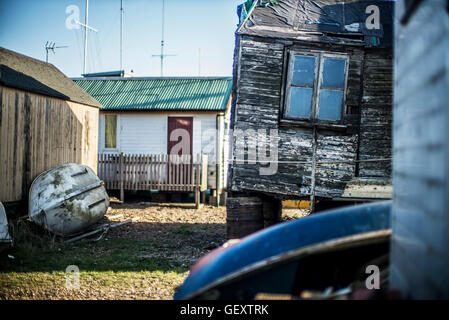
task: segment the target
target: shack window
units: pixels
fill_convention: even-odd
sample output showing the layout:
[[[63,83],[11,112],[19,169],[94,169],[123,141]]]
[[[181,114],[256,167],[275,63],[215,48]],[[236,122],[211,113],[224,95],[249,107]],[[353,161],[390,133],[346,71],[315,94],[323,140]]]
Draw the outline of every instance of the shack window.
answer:
[[[110,148],[112,149],[117,148],[117,116],[115,115],[105,115],[105,148]]]
[[[347,56],[321,53],[309,53],[305,54],[296,52],[291,52],[289,61],[284,112],[284,118],[296,120],[302,120],[314,122],[339,122],[342,116],[344,103],[347,66]]]

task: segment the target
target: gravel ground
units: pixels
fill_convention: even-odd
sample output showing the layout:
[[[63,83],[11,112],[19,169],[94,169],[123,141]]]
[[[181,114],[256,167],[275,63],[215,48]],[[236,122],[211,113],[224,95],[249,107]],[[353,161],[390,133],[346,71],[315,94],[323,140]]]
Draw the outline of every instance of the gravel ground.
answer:
[[[122,204],[112,203],[105,217],[98,225],[109,221],[113,224],[133,219],[133,222],[111,229],[98,241],[92,241],[99,235],[71,244],[57,243],[36,246],[34,242],[19,245],[0,256],[0,299],[166,299],[171,300],[176,289],[184,280],[193,264],[203,255],[226,242],[226,207],[204,206],[197,210],[190,204],[135,202]],[[64,270],[69,265],[78,265],[80,270],[80,288],[76,290],[68,290],[65,285],[68,276]],[[283,221],[302,217],[308,214],[306,209],[288,209],[283,212]],[[7,253],[15,258],[8,259]]]
[[[109,231],[107,238],[122,238],[140,240],[152,240],[158,243],[158,251],[145,253],[145,257],[163,257],[192,263],[212,249],[221,245],[226,241],[226,207],[220,207],[204,206],[197,210],[190,204],[180,204],[157,203],[142,202],[130,204],[112,204],[105,217],[113,223],[117,223],[129,219],[138,218],[136,222],[124,225]],[[122,217],[113,218],[118,215]]]

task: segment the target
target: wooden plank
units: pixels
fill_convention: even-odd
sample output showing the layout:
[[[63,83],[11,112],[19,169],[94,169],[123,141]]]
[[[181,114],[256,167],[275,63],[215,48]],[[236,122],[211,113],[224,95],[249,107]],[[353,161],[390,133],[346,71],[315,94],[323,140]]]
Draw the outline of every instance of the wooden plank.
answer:
[[[145,178],[146,176],[145,183],[145,189],[148,190],[150,189],[151,179],[151,160],[152,155],[146,155],[145,158]]]
[[[160,184],[161,169],[162,165],[161,164],[162,160],[162,156],[163,155],[160,154],[156,155],[155,173],[156,175],[155,185],[155,189],[159,190]]]
[[[145,183],[146,179],[145,168],[145,156],[141,154],[140,157],[140,163],[139,182],[139,186],[140,190],[145,190]]]
[[[201,192],[205,192],[207,190],[208,172],[208,156],[206,155],[201,155],[201,186],[200,190]]]
[[[171,180],[172,174],[172,167],[171,169],[172,164],[171,159],[171,155],[167,155],[167,163],[168,175],[168,179],[166,185],[167,183],[167,190],[170,191],[171,191],[171,186],[172,178]]]
[[[119,168],[120,182],[119,180],[120,188],[120,199],[122,202],[123,204],[124,200],[124,165],[123,161],[124,161],[122,152],[121,154],[120,152],[119,159]]]
[[[185,168],[186,170],[186,166],[185,164],[187,159],[187,155],[182,155],[181,158],[181,189],[182,191],[186,191],[186,173]]]
[[[195,168],[196,172],[195,176],[195,207],[198,209],[200,206],[200,163],[201,159],[199,154],[197,157],[196,165],[195,163]]]

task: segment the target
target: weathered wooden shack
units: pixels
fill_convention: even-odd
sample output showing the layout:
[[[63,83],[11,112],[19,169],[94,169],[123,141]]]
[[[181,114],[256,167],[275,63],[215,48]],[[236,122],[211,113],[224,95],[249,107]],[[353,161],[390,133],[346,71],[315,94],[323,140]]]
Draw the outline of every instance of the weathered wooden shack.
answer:
[[[390,287],[401,290],[403,298],[418,299],[449,299],[449,254],[447,248],[449,244],[449,145],[448,141],[449,133],[449,17],[447,0],[411,1],[399,0],[395,12],[396,17],[395,38],[395,81],[393,145],[393,174],[394,194],[390,262]]]
[[[62,164],[70,162],[88,165],[96,172],[97,168],[98,131],[99,103],[75,84],[53,65],[26,56],[0,47],[0,201],[4,203],[26,200],[30,184],[39,173]]]
[[[392,108],[392,55],[393,3],[389,1],[282,0],[248,1],[240,9],[241,22],[236,32],[233,97],[231,108],[231,127],[234,137],[228,187],[234,196],[259,196],[270,202],[285,199],[311,199],[313,211],[316,199],[362,201],[391,197],[391,130]],[[262,140],[259,131],[270,137],[271,129],[272,144],[277,147],[267,154],[269,140]],[[257,144],[257,161],[247,162],[252,152]],[[270,174],[261,174],[260,168],[273,167]]]

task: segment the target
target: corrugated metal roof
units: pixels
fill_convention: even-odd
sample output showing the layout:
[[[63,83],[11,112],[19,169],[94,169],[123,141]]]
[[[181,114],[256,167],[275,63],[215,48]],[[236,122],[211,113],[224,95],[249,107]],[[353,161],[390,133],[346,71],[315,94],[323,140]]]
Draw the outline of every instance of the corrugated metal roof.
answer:
[[[191,110],[200,111],[225,111],[231,93],[232,83],[232,77],[213,78],[207,77],[189,78],[173,77],[151,78],[147,77],[143,78],[104,78],[77,78],[73,79],[80,87],[91,95],[103,105],[102,110],[175,110],[189,111]]]

